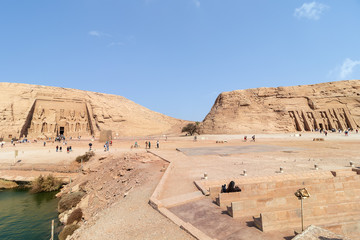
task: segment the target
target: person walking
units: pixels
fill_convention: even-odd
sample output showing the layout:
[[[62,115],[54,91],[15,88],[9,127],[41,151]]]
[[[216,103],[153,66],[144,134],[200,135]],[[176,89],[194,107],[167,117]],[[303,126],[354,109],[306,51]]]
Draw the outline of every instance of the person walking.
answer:
[[[149,150],[151,147],[151,142],[149,140],[148,145]]]
[[[157,148],[159,148],[159,140],[157,140],[157,144],[156,142],[157,145]]]
[[[56,148],[56,152],[58,152],[59,146],[57,144]]]

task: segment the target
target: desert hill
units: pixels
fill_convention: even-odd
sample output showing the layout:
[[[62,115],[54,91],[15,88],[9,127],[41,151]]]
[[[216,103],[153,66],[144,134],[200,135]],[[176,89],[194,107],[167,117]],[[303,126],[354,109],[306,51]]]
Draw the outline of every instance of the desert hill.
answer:
[[[349,80],[345,81],[333,82],[310,85],[270,88],[262,88],[242,90],[221,93],[217,98],[211,110],[201,124],[201,132],[209,134],[224,134],[247,133],[274,132],[303,131],[313,131],[322,129],[326,130],[337,129],[345,130],[349,128],[356,129],[360,127],[360,80]]]
[[[0,137],[5,139],[25,137],[32,138],[38,138],[54,137],[60,134],[73,137],[84,136],[99,136],[102,130],[112,130],[113,137],[119,136],[143,136],[176,133],[180,133],[182,126],[187,122],[177,119],[152,111],[129,100],[123,97],[114,95],[64,88],[2,82],[0,85]]]

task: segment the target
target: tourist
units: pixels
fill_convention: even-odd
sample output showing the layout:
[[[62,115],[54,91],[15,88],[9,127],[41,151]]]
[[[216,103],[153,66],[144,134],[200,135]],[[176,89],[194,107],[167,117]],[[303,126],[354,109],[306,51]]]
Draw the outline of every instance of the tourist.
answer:
[[[138,148],[138,145],[137,140],[134,145],[135,148]]]
[[[107,151],[109,151],[109,143],[108,141],[106,145]]]
[[[151,142],[149,140],[148,145],[149,150],[151,147]]]
[[[72,146],[69,146],[69,151],[72,152]]]
[[[358,133],[358,129],[356,129],[356,133]]]
[[[92,149],[92,143],[89,143],[89,151],[93,150]]]
[[[46,141],[44,141],[43,144],[44,148],[46,145]]]
[[[221,187],[221,193],[226,193],[226,184],[223,184]]]
[[[194,136],[194,140],[196,143],[197,140],[197,136]]]
[[[4,145],[4,144],[2,141],[1,146],[2,149]]]
[[[56,148],[56,152],[58,152],[59,146],[57,144]]]
[[[247,140],[247,136],[244,136],[244,142],[248,141]]]
[[[106,142],[104,145],[104,151],[105,153],[107,148],[106,147]]]
[[[256,142],[255,141],[255,135],[252,136],[252,141]]]
[[[241,192],[241,189],[237,186],[235,186],[235,182],[233,181],[232,180],[229,184],[228,188],[226,190],[227,193],[234,192]]]
[[[69,147],[67,147],[67,153],[69,153]]]
[[[146,140],[145,145],[146,150],[148,147],[148,142]]]
[[[157,140],[157,148],[159,148],[159,140]]]
[[[328,132],[326,131],[324,131],[325,136],[327,136]]]
[[[112,146],[112,139],[110,142],[110,146]]]
[[[59,147],[60,152],[62,152],[62,146]]]

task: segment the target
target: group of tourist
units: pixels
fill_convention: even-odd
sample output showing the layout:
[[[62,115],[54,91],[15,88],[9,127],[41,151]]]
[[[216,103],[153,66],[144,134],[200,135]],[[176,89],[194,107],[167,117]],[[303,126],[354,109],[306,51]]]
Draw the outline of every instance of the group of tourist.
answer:
[[[57,144],[56,148],[56,152],[62,152],[62,146],[58,146]],[[66,150],[67,148],[67,153],[73,152],[72,151],[72,146],[67,146]]]
[[[355,130],[353,130],[354,129],[349,128],[346,130],[344,130],[344,134],[345,136],[349,136],[349,133]],[[326,136],[328,135],[328,131],[323,129],[317,130],[319,129],[315,129],[315,131],[319,131],[320,133],[324,133],[325,137]],[[334,129],[328,130],[332,132],[336,132],[336,129],[332,128]],[[340,129],[338,129],[338,133],[342,133],[342,130]],[[356,131],[355,129],[356,134],[358,134],[358,129],[356,129]]]
[[[145,144],[145,148],[147,149],[151,149],[151,142],[150,141],[146,141]],[[156,148],[159,148],[160,147],[159,142],[159,140],[157,140],[156,144]],[[138,146],[136,141],[135,144],[136,149]]]
[[[221,192],[224,193],[239,192],[241,192],[241,189],[237,186],[236,186],[234,181],[231,181],[228,186],[227,188],[226,185],[227,184],[223,184],[221,187]]]
[[[252,141],[255,142],[255,135],[252,136]],[[247,136],[244,136],[244,142],[247,142]]]

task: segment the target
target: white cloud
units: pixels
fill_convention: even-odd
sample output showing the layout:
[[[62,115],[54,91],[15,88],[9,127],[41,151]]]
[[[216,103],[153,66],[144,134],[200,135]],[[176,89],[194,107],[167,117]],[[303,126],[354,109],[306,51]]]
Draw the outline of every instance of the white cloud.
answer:
[[[108,45],[109,47],[116,46],[121,46],[125,44],[122,42],[112,42]]]
[[[195,6],[199,8],[201,4],[200,1],[201,0],[193,0],[193,1],[195,5]]]
[[[108,36],[108,37],[112,35],[105,33],[104,33],[94,30],[90,31],[87,33],[92,36],[99,37]]]
[[[300,7],[295,9],[294,16],[300,18],[305,18],[313,20],[318,20],[323,12],[327,9],[329,8],[329,6],[319,3],[315,2],[311,2],[309,3],[305,3]]]
[[[353,77],[355,70],[357,74],[360,74],[360,67],[356,67],[359,66],[360,66],[360,60],[353,60],[349,58],[348,58],[344,60],[344,62],[340,65],[339,65],[330,71],[328,75],[328,78],[332,79],[343,80],[347,80],[353,78]],[[360,78],[360,77],[356,77],[359,78]]]
[[[360,65],[360,61],[358,60],[356,60],[354,61],[348,58],[347,57],[340,68],[340,72],[339,75],[340,79],[345,79],[350,76],[353,72],[354,68],[359,65]]]

